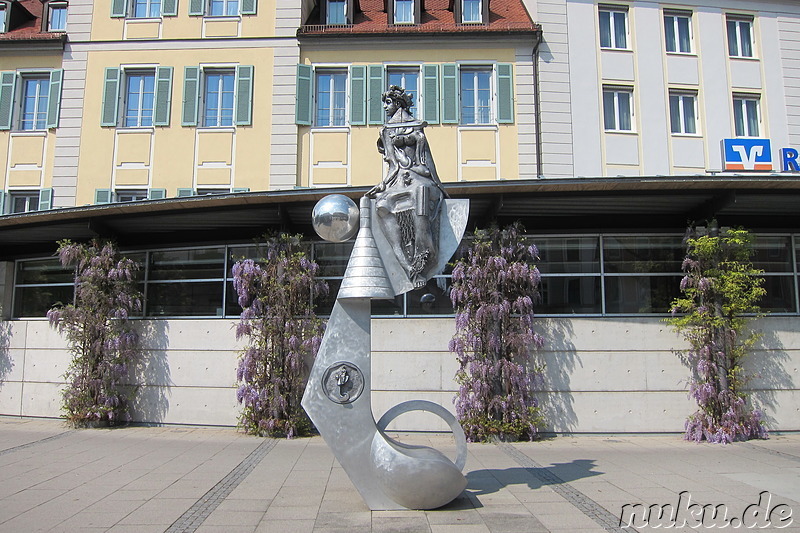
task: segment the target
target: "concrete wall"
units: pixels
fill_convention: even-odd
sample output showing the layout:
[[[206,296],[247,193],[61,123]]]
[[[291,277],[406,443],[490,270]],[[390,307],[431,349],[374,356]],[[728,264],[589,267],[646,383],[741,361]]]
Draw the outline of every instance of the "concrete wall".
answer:
[[[539,319],[538,326],[548,342],[541,355],[546,363],[547,391],[541,395],[551,430],[562,432],[681,432],[685,418],[696,409],[685,390],[689,372],[671,350],[683,347],[682,341],[658,318]],[[145,320],[147,361],[137,371],[143,384],[133,410],[136,421],[177,424],[236,425],[238,410],[235,395],[236,343],[232,320]],[[424,398],[453,410],[457,361],[446,349],[454,330],[453,319],[374,319],[373,324],[373,409],[377,419],[397,402]],[[57,418],[61,411],[59,390],[69,357],[64,340],[43,320],[0,321],[0,414]],[[765,409],[771,430],[800,430],[800,337],[794,317],[762,319],[757,326],[765,333],[761,344],[749,363],[755,399]],[[446,430],[435,415],[414,412],[401,415],[391,427],[401,430]]]

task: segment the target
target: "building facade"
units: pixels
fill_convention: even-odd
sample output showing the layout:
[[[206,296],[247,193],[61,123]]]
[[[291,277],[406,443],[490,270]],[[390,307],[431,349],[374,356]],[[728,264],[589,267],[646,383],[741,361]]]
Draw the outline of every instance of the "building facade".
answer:
[[[451,196],[471,199],[471,228],[522,220],[541,252],[542,290],[538,326],[545,337],[546,389],[541,395],[551,430],[562,432],[679,431],[693,407],[685,389],[689,373],[673,352],[684,344],[663,322],[679,287],[685,226],[717,219],[723,225],[743,225],[757,234],[755,263],[766,271],[768,316],[757,323],[767,333],[751,362],[754,394],[773,429],[797,430],[800,411],[798,265],[800,254],[796,146],[800,145],[800,9],[793,2],[589,2],[566,0],[184,0],[49,1],[0,2],[7,24],[0,38],[0,122],[5,170],[0,225],[0,299],[5,320],[0,329],[0,414],[58,417],[60,380],[70,358],[64,342],[42,317],[52,304],[72,298],[72,278],[52,257],[58,239],[112,238],[143,266],[145,363],[130,380],[141,386],[133,417],[142,422],[235,425],[236,303],[229,270],[233,262],[252,253],[252,240],[270,227],[304,232],[334,294],[352,245],[315,242],[309,221],[312,204],[331,191],[358,197],[380,180],[384,166],[374,144],[384,117],[380,94],[398,84],[414,95],[414,116],[425,121],[438,172]],[[452,410],[457,362],[446,348],[455,328],[446,272],[425,287],[374,307],[373,405],[377,417],[401,400],[430,399]],[[397,420],[400,430],[444,430],[439,421],[422,414]],[[318,310],[325,315],[333,302],[319,301]]]

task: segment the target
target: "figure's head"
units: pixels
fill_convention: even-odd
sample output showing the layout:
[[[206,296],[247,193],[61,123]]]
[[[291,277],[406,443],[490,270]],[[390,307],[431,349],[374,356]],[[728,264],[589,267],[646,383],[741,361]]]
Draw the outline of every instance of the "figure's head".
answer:
[[[386,110],[387,115],[392,116],[401,108],[407,111],[412,105],[412,95],[406,93],[404,89],[398,86],[392,85],[382,96],[384,109]]]

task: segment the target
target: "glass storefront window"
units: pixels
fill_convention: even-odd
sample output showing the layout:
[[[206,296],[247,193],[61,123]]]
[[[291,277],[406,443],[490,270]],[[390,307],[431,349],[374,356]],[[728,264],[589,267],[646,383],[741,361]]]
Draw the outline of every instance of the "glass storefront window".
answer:
[[[669,313],[672,301],[681,294],[679,288],[681,276],[607,276],[605,280],[606,314],[632,314]]]
[[[600,256],[599,239],[595,237],[545,237],[531,239],[539,251],[540,260],[537,264],[543,275],[548,274],[566,273],[570,274],[587,273],[600,273]]]
[[[685,247],[682,242],[682,238],[678,236],[607,236],[603,238],[604,244],[604,267],[605,273],[626,273],[637,274],[660,273],[679,273],[685,254]]]
[[[601,282],[599,276],[555,276],[553,277],[543,277],[540,289],[540,302],[534,302],[534,310],[537,315],[544,314],[602,314]]]

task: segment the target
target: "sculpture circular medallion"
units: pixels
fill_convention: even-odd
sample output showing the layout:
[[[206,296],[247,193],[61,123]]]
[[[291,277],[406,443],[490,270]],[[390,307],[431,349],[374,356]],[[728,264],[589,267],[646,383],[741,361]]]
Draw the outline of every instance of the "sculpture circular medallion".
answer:
[[[348,362],[336,362],[327,368],[323,376],[322,387],[327,397],[332,401],[336,403],[343,404],[351,403],[357,399],[362,393],[364,388],[364,376],[358,367]]]

